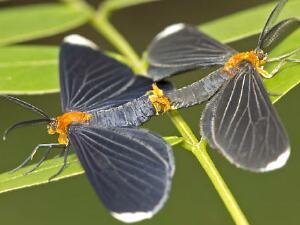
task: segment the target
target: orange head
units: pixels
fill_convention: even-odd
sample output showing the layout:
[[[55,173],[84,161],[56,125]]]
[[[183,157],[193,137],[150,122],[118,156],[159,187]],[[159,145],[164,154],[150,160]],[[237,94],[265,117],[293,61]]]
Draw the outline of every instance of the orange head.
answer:
[[[266,55],[260,50],[257,50],[253,51],[243,52],[235,54],[229,58],[229,59],[225,64],[223,68],[225,69],[223,70],[229,73],[229,75],[234,75],[231,70],[237,67],[238,64],[243,61],[247,61],[251,63],[262,75],[265,75],[267,73],[266,71],[262,69],[262,65],[266,63]]]
[[[92,115],[83,112],[79,112],[73,111],[75,112],[68,112],[58,117],[51,119],[47,127],[48,129],[48,133],[51,134],[59,134],[58,141],[61,145],[62,144],[68,145],[69,142],[67,132],[68,126],[72,123],[84,123],[91,119]]]

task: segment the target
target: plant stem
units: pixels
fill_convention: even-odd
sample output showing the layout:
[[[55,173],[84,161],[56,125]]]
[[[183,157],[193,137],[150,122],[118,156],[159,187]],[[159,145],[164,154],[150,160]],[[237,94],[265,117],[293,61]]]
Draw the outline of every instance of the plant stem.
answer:
[[[212,161],[206,150],[206,146],[205,141],[201,140],[200,143],[190,128],[181,116],[176,110],[172,110],[169,114],[172,122],[183,137],[186,142],[190,143],[194,146],[191,151],[197,159],[209,177],[218,193],[223,201],[227,209],[231,215],[233,219],[237,225],[247,225],[249,224],[246,218],[228,187]],[[107,21],[106,19],[102,19],[101,23],[94,23],[99,31],[106,37],[109,42],[119,50],[122,54],[127,55],[128,59],[134,58],[136,60],[136,54],[126,52],[126,49],[132,49],[129,45],[125,47],[127,42],[117,31],[111,24],[105,24]],[[133,68],[135,68],[135,71],[142,71],[139,73],[144,73],[146,72],[139,69],[143,68],[141,60],[138,58],[139,63],[133,62],[132,63]],[[104,28],[99,29],[99,26],[103,26],[104,23]],[[101,11],[97,14],[99,15]]]
[[[130,45],[126,40],[115,28],[110,22],[109,19],[110,16],[112,11],[120,8],[123,6],[118,6],[118,4],[108,4],[111,2],[115,3],[119,1],[105,1],[101,6],[97,12],[96,15],[92,21],[92,23],[97,30],[108,40],[112,43],[114,43],[113,46],[122,54],[126,57],[129,63],[135,72],[139,74],[146,74],[146,70],[145,70],[144,66],[139,57]],[[124,4],[125,1],[120,1],[119,0],[120,4]],[[130,1],[133,2],[132,0]]]
[[[207,152],[206,147],[206,140],[201,139],[200,143],[190,128],[186,123],[182,117],[178,112],[174,110],[169,113],[171,119],[173,123],[177,129],[184,138],[187,141],[193,145],[193,147],[191,151],[197,159],[209,177],[218,193],[223,201],[227,209],[230,213],[232,217],[236,224],[241,225],[247,225],[249,224],[246,218],[228,187],[220,174],[216,168],[213,162]]]
[[[146,71],[144,63],[142,63],[139,57],[130,45],[125,39],[115,28],[110,22],[109,19],[112,12],[122,8],[140,3],[152,1],[150,0],[122,0],[104,1],[101,6],[97,11],[93,9],[90,5],[83,0],[60,0],[64,3],[72,7],[81,9],[83,8],[93,14],[90,21],[94,28],[99,32],[108,40],[112,43],[114,43],[113,45],[122,55],[126,57],[128,62],[133,69],[135,73],[142,74],[146,75]]]
[[[140,61],[138,56],[137,55],[132,49],[130,45],[127,45],[123,38],[117,31],[109,22],[107,19],[102,16],[102,14],[98,14],[97,19],[93,19],[93,23],[97,30],[103,34],[107,40],[110,40],[114,39],[115,46],[120,52],[122,54],[127,57],[127,60],[133,69],[135,73],[143,74],[147,73],[146,72],[143,65]],[[127,52],[126,54],[124,53]]]
[[[207,174],[230,214],[237,225],[247,225],[249,224],[247,220],[231,192],[221,176],[207,152],[206,147],[206,143],[203,139],[199,142],[197,138],[180,114],[176,110],[172,110],[169,114],[171,120],[184,139],[188,144],[186,149],[192,152],[199,162]],[[94,11],[95,16],[91,20],[92,25],[121,53],[125,56],[136,73],[147,74],[143,63],[134,50],[125,39],[114,27],[109,20],[111,13],[115,10],[142,2],[146,2],[150,0],[116,0],[110,1],[108,0],[103,3],[95,13]],[[81,7],[83,5],[91,10],[83,0],[63,0],[64,2]],[[185,147],[185,144],[180,146]]]

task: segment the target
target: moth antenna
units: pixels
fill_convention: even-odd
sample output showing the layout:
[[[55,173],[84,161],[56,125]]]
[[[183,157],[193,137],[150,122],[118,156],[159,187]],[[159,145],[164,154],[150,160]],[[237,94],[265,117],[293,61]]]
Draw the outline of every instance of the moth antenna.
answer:
[[[12,125],[5,130],[3,136],[3,140],[6,140],[7,135],[14,129],[17,128],[26,127],[24,126],[29,126],[37,124],[46,123],[44,122],[48,122],[51,120],[45,119],[37,119],[33,120],[30,120],[18,122]]]
[[[272,27],[275,21],[278,17],[279,14],[288,0],[282,0],[277,3],[277,4],[270,14],[259,37],[257,47],[257,49],[261,49],[262,44],[264,37]]]
[[[3,95],[1,96],[23,107],[24,108],[28,109],[38,114],[44,118],[49,120],[52,118],[49,115],[42,110],[29,103],[26,102],[15,97],[7,95]]]

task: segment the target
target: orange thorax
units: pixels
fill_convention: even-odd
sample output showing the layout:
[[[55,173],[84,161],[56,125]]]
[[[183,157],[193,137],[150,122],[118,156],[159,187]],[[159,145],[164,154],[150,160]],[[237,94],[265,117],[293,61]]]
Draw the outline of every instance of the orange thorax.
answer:
[[[249,52],[244,52],[238,53],[230,57],[228,61],[226,62],[224,66],[224,70],[230,74],[231,74],[231,69],[235,68],[239,63],[245,60],[246,61],[250,62],[261,74],[265,74],[266,72],[260,67],[266,62],[265,59],[260,60],[255,51],[247,51]]]
[[[49,125],[48,128],[48,133],[51,134],[55,134],[55,133],[59,134],[58,141],[61,145],[62,144],[68,145],[69,140],[68,139],[67,131],[68,127],[71,123],[83,123],[88,121],[92,116],[92,115],[82,112],[78,112],[74,111],[76,112],[68,112],[63,114],[63,115],[56,117],[55,123],[56,121],[56,126],[54,129],[53,127]]]

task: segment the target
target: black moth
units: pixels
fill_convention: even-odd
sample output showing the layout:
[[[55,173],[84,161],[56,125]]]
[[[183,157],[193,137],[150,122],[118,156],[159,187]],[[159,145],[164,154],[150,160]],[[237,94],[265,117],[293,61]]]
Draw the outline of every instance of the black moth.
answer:
[[[36,151],[42,147],[48,148],[44,156],[36,166],[28,172],[35,170],[47,157],[52,148],[63,148],[65,162],[62,168],[51,179],[58,175],[66,167],[68,152],[73,148],[81,163],[91,184],[106,207],[114,217],[124,222],[135,222],[152,217],[164,204],[168,196],[175,167],[171,147],[159,136],[149,131],[137,127],[148,120],[156,111],[145,93],[151,88],[152,80],[139,76],[135,76],[131,70],[126,66],[100,52],[94,43],[78,35],[67,36],[61,47],[60,56],[60,76],[62,115],[53,119],[37,107],[11,96],[3,96],[18,104],[35,112],[43,118],[39,119],[24,121],[14,124],[6,130],[4,137],[14,128],[40,123],[48,123],[48,130],[49,134],[59,133],[58,143],[48,144],[39,144],[32,153],[16,170],[27,164],[32,158]],[[172,86],[165,82],[160,84],[162,89],[167,90]]]
[[[270,101],[261,79],[260,75],[268,78],[273,76],[285,62],[299,62],[299,60],[287,58],[299,51],[299,49],[275,58],[268,58],[266,52],[287,34],[299,27],[299,22],[298,18],[288,18],[274,25],[276,18],[287,1],[283,0],[278,3],[271,13],[260,35],[256,49],[252,51],[239,53],[233,49],[217,41],[189,25],[177,24],[170,26],[157,35],[148,48],[149,74],[157,81],[177,73],[194,69],[220,65],[221,67],[204,78],[190,85],[174,91],[170,91],[165,93],[174,108],[188,107],[209,100],[201,118],[200,126],[201,134],[208,142],[211,147],[217,149],[232,163],[239,167],[249,170],[259,172],[269,171],[282,167],[290,156],[290,147],[287,133]],[[271,61],[279,61],[278,66],[269,74],[263,69],[262,64]]]

